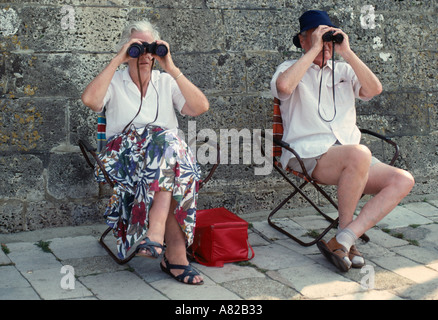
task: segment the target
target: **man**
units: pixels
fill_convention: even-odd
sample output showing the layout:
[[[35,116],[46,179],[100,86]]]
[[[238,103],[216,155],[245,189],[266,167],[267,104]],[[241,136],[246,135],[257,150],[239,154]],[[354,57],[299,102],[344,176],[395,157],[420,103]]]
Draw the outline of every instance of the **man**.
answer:
[[[352,267],[360,268],[365,264],[364,259],[355,246],[355,241],[389,213],[410,192],[415,182],[410,173],[382,163],[373,157],[369,149],[360,144],[360,132],[356,125],[355,98],[369,100],[382,92],[382,86],[379,80],[351,49],[348,36],[342,30],[335,27],[325,11],[312,10],[304,13],[300,18],[300,33],[294,37],[294,44],[305,51],[300,59],[285,62],[279,66],[271,82],[271,90],[273,95],[281,100],[281,111],[284,128],[283,140],[291,145],[304,160],[307,171],[318,183],[337,186],[339,214],[339,227],[337,235],[327,243],[322,240],[317,245],[326,258],[342,271],[347,271]],[[283,152],[281,159],[283,167],[288,166],[297,171],[302,171],[295,157],[290,152]],[[376,195],[367,202],[355,219],[353,215],[362,193]],[[325,42],[321,39],[327,31],[332,31],[335,38],[342,34],[343,39],[341,43]],[[345,62],[331,62],[333,45],[336,53],[342,57]],[[334,87],[332,81],[332,72],[334,72]]]

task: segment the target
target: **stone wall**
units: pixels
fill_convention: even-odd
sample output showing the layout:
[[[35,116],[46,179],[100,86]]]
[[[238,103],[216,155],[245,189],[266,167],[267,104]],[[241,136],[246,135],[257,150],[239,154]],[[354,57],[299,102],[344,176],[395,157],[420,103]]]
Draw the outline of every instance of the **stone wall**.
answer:
[[[196,131],[211,129],[219,136],[222,130],[236,129],[241,133],[271,127],[272,99],[269,92],[269,83],[277,65],[286,59],[299,57],[301,53],[292,45],[292,37],[298,30],[298,17],[306,10],[316,8],[327,10],[334,21],[349,34],[352,47],[383,82],[384,92],[370,102],[358,102],[358,124],[393,137],[401,147],[401,156],[396,165],[411,170],[417,182],[411,195],[421,197],[436,192],[437,180],[438,127],[437,110],[437,1],[355,0],[302,1],[280,0],[112,0],[13,0],[0,2],[0,167],[0,232],[4,233],[101,221],[108,190],[94,182],[92,171],[88,168],[77,146],[78,138],[84,138],[95,144],[96,116],[81,103],[80,96],[86,85],[113,58],[120,33],[127,21],[148,18],[159,27],[163,39],[170,43],[173,58],[184,74],[205,92],[211,104],[210,112],[195,119],[180,118],[181,127],[186,130],[190,124],[196,124]],[[254,175],[255,166],[240,158],[238,165],[225,160],[211,182],[200,194],[200,208],[224,206],[242,216],[273,206],[285,192],[286,187],[277,174]],[[298,200],[289,206],[300,206],[302,201]]]

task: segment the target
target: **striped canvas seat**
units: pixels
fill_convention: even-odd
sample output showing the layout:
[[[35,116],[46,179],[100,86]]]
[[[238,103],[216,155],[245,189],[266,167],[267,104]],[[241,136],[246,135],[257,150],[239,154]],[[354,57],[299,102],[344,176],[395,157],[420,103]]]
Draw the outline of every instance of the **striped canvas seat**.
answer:
[[[103,149],[107,142],[106,135],[106,119],[105,114],[106,113],[102,112],[98,114],[97,125],[97,151],[99,152]]]
[[[281,167],[281,164],[278,159],[281,157],[283,148],[278,144],[275,143],[275,141],[282,141],[284,130],[283,124],[280,107],[280,101],[278,98],[274,98],[273,107],[273,137],[274,141],[272,153],[274,160],[275,165]],[[291,173],[307,181],[310,181],[309,177],[302,173],[291,169],[288,167],[283,169],[287,170],[286,171]]]

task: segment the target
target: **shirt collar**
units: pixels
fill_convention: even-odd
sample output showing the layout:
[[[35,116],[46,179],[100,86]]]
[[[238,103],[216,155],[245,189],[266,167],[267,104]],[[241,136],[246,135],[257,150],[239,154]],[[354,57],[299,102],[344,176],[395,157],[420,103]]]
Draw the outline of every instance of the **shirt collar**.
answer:
[[[327,67],[332,70],[333,68],[333,61],[331,58],[326,64],[324,67]],[[317,65],[312,62],[311,67],[312,68],[316,70],[320,70],[321,68]]]
[[[133,84],[133,81],[131,77],[130,76],[129,71],[129,67],[127,67],[123,70],[123,73],[122,77],[123,81],[132,82]],[[158,77],[157,73],[159,73],[159,71],[157,70],[152,70],[151,77],[151,79],[154,84],[158,81]]]

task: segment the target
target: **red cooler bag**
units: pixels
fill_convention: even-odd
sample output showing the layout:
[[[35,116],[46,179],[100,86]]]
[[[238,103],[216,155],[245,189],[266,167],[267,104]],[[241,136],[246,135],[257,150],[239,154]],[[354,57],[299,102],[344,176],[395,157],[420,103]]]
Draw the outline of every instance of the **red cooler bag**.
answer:
[[[196,225],[193,243],[191,247],[193,256],[198,263],[207,266],[223,267],[224,263],[226,263],[251,260],[254,256],[254,252],[248,241],[248,223],[233,213],[222,207],[218,208],[202,210],[198,210],[196,214]],[[249,257],[249,251],[251,251],[251,257]]]

